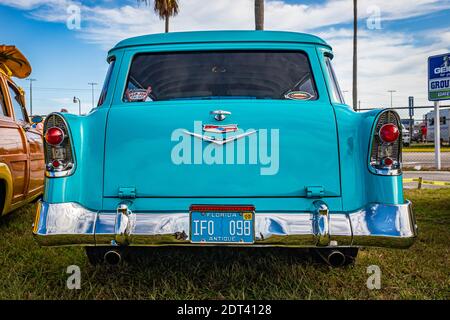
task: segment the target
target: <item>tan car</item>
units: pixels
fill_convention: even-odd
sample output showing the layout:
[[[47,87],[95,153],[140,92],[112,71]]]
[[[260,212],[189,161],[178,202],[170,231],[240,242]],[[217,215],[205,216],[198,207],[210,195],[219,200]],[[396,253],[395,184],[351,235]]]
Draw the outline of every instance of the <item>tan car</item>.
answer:
[[[33,127],[26,111],[24,94],[23,90],[13,82],[12,77],[25,78],[31,74],[31,65],[18,49],[13,46],[0,45],[0,217],[41,196],[43,189],[45,163],[44,158],[42,133]]]

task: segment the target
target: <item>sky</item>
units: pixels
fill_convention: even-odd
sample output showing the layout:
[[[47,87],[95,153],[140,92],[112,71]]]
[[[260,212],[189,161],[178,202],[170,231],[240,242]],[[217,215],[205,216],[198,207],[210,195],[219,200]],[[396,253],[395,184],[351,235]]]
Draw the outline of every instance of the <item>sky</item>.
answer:
[[[32,78],[38,80],[33,83],[33,114],[44,114],[65,108],[74,113],[78,113],[78,105],[73,103],[73,97],[78,96],[82,102],[83,112],[88,112],[92,106],[90,82],[99,83],[95,88],[95,100],[97,100],[107,69],[106,57],[107,51],[124,38],[146,34],[164,32],[164,23],[154,13],[151,7],[139,6],[136,0],[91,0],[81,1],[59,0],[0,0],[0,44],[15,44],[28,58],[33,68]],[[408,106],[408,96],[414,96],[416,105],[432,105],[427,98],[427,57],[450,52],[450,0],[359,0],[359,99],[361,108],[390,107],[390,90],[396,91],[393,95],[393,107]],[[266,29],[310,33],[320,36],[332,46],[335,54],[334,66],[347,103],[352,105],[352,29],[353,17],[352,0],[266,0]],[[216,0],[212,1],[200,0],[180,0],[180,14],[171,21],[171,31],[224,30],[254,29],[253,0]],[[17,80],[18,84],[29,92],[29,81]]]

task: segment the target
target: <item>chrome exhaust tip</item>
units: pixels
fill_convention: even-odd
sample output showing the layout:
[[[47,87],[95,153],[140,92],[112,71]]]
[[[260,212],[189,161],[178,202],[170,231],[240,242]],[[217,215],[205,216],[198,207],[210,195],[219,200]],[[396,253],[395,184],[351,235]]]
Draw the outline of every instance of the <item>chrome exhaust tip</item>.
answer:
[[[326,261],[330,266],[335,267],[341,267],[345,264],[346,258],[344,254],[340,251],[336,250],[334,250],[330,252],[326,258]]]
[[[112,250],[105,253],[104,258],[105,263],[109,264],[114,266],[119,264],[121,262],[122,258],[121,254],[118,251]]]

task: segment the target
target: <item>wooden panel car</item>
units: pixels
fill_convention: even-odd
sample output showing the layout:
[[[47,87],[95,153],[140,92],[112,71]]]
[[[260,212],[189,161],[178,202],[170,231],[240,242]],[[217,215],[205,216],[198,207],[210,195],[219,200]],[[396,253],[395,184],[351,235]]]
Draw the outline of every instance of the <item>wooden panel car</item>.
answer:
[[[31,66],[27,60],[15,46],[0,45],[0,217],[35,199],[43,193],[44,172],[45,168],[42,133],[32,126],[25,107],[24,91],[13,82],[12,77],[23,78],[28,77],[31,72]]]

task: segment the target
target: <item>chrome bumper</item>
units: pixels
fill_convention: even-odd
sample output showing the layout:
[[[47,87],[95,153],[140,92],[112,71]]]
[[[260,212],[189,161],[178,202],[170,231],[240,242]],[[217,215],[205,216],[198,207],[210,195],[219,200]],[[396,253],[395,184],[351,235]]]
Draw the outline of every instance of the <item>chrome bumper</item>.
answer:
[[[314,212],[272,213],[255,213],[255,242],[252,246],[319,247],[330,247],[367,246],[401,248],[407,248],[412,245],[417,235],[417,227],[410,202],[400,205],[371,204],[364,208],[354,212],[344,213],[330,213],[324,202],[316,201]],[[191,245],[189,238],[190,230],[189,213],[132,213],[125,204],[118,207],[117,212],[98,212],[89,210],[75,203],[51,204],[40,201],[33,232],[40,245],[45,246],[93,245],[106,246],[146,246]]]

